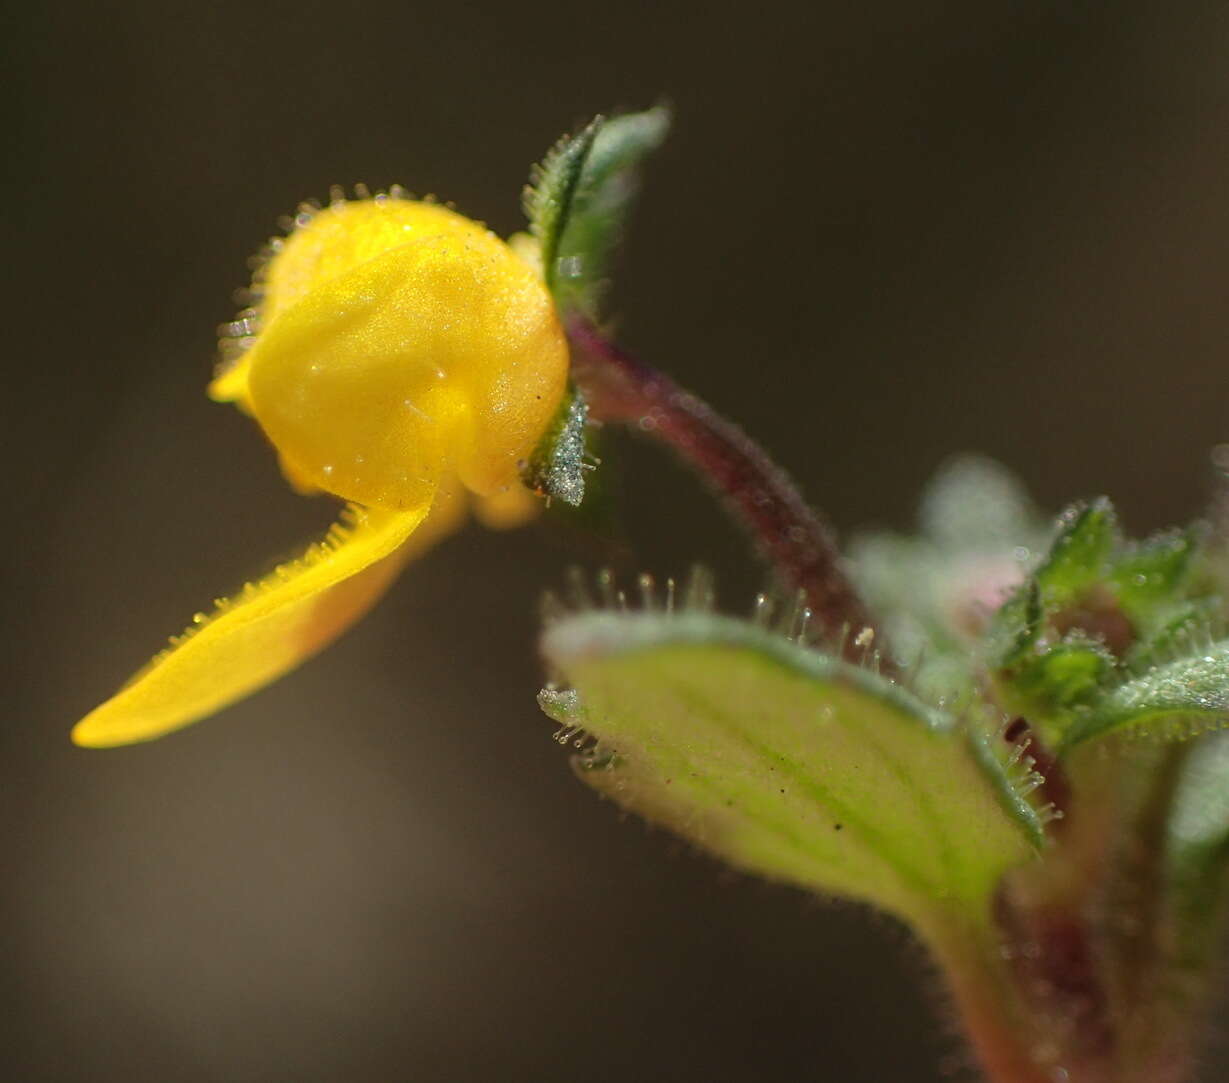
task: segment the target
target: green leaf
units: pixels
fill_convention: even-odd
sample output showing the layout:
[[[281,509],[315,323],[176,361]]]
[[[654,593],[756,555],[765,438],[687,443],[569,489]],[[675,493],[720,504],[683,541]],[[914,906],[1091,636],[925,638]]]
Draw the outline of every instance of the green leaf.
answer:
[[[1094,699],[1115,669],[1115,657],[1099,643],[1079,633],[1074,634],[1040,654],[1022,659],[1011,677],[1011,692],[1018,701],[1012,705],[1025,716],[1038,720],[1049,737],[1055,717],[1064,715],[1074,707]]]
[[[1007,668],[1024,660],[1040,636],[1043,626],[1044,612],[1040,587],[1035,576],[1022,584],[1000,608],[995,615],[987,634],[988,652],[996,667]]]
[[[1041,638],[1046,615],[1078,601],[1081,595],[1103,579],[1117,541],[1116,523],[1110,502],[1102,498],[1089,504],[1072,506],[1059,518],[1057,532],[1045,556],[1032,574],[996,613],[987,632],[988,655],[995,667],[1002,669],[1018,664]]]
[[[1034,574],[1042,595],[1043,606],[1048,610],[1078,601],[1081,594],[1105,578],[1118,538],[1116,519],[1111,504],[1103,497],[1088,504],[1072,506],[1060,516],[1058,533],[1041,565]]]
[[[542,639],[546,659],[575,690],[543,693],[542,706],[570,732],[583,728],[597,743],[577,761],[579,776],[598,791],[748,871],[818,890],[865,899],[923,926],[953,914],[983,914],[1002,872],[1029,859],[1043,839],[1043,818],[1025,796],[1027,765],[1005,765],[1006,742],[979,726],[960,723],[876,674],[800,646],[749,623],[699,612],[615,614],[592,611],[551,625]]]
[[[1191,652],[1196,641],[1210,642],[1214,637],[1207,630],[1220,625],[1223,606],[1220,598],[1213,596],[1204,597],[1157,606],[1150,615],[1146,625],[1150,630],[1133,645],[1124,660],[1127,671],[1137,674]]]
[[[575,386],[570,386],[557,414],[528,461],[522,473],[524,484],[550,498],[558,499],[572,506],[580,506],[585,492],[584,463],[586,449],[585,432],[588,415],[588,407],[583,396]]]
[[[525,210],[541,248],[545,282],[562,308],[577,308],[593,316],[605,286],[610,264],[639,185],[639,169],[644,159],[663,142],[669,125],[669,112],[661,107],[641,112],[596,119],[578,135],[561,140],[535,171],[525,197]]]
[[[1116,560],[1111,576],[1117,598],[1127,613],[1137,621],[1148,621],[1158,609],[1169,605],[1187,578],[1197,546],[1196,538],[1191,531],[1171,531],[1129,548]]]
[[[569,220],[586,161],[605,119],[599,115],[575,136],[563,136],[548,153],[541,164],[532,169],[530,184],[524,191],[523,203],[531,233],[539,240],[544,278],[548,289],[554,290],[559,261],[560,245]]]
[[[644,160],[663,143],[669,126],[669,112],[660,106],[647,111],[608,118],[598,132],[584,166],[571,215],[563,233],[559,251],[559,272],[555,284],[556,293],[563,305],[574,306],[593,317],[608,283],[611,263],[624,229],[625,221],[639,189],[640,170]]]
[[[1134,735],[1176,739],[1225,725],[1229,718],[1229,641],[1221,640],[1180,659],[1160,665],[1107,693],[1077,719],[1064,735],[1062,743],[1065,749],[1086,740],[1128,730]]]

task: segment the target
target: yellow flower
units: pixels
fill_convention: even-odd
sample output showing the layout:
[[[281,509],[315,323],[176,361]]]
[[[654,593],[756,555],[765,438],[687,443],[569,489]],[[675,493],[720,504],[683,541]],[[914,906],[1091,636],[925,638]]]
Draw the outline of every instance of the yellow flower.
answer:
[[[104,747],[151,739],[205,717],[281,676],[341,634],[375,603],[408,559],[461,522],[467,492],[488,525],[512,525],[525,517],[532,497],[519,481],[519,470],[561,405],[567,378],[567,346],[550,297],[533,264],[478,224],[443,207],[393,196],[334,202],[318,214],[305,208],[292,235],[274,245],[253,286],[260,302],[228,327],[223,350],[232,358],[210,386],[210,396],[250,412],[274,446],[288,481],[301,492],[324,491],[349,502],[339,522],[302,556],[204,614],[111,698],[76,725],[71,736],[78,745]]]

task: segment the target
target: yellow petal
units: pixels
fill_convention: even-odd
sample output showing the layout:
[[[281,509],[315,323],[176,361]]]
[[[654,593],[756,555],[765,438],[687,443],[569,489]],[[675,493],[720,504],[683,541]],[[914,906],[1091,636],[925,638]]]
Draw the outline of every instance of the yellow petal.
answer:
[[[219,370],[208,386],[207,392],[210,398],[219,403],[233,402],[245,413],[252,413],[248,388],[248,379],[250,371],[250,361],[246,354]]]
[[[484,226],[438,204],[390,197],[334,203],[322,211],[306,214],[289,237],[273,239],[259,257],[252,290],[259,298],[258,306],[240,314],[245,343],[259,336],[259,328],[328,281],[396,247],[425,236],[447,233],[481,238],[488,233]],[[245,412],[252,413],[248,381],[251,365],[249,352],[223,361],[208,388],[208,395],[216,402],[232,402]],[[222,342],[233,351],[238,323],[222,328]]]
[[[299,224],[288,238],[274,246],[268,262],[258,274],[260,324],[266,326],[283,312],[331,280],[401,245],[441,234],[480,241],[493,237],[485,226],[437,203],[395,198],[337,201]]]
[[[541,253],[541,245],[537,238],[528,232],[518,232],[508,236],[507,243],[517,256],[533,269],[540,279],[544,277]]]
[[[414,506],[448,477],[457,475],[469,489],[483,496],[517,482],[519,463],[530,453],[556,411],[566,383],[567,347],[552,301],[537,272],[484,227],[438,205],[393,200],[332,204],[294,232],[273,256],[263,276],[258,329],[246,354],[210,386],[212,397],[235,402],[251,411],[283,458],[284,468],[300,487],[307,484],[372,508]]]
[[[314,484],[311,478],[305,475],[289,460],[283,455],[278,454],[279,467],[284,478],[294,492],[304,496],[313,496],[318,495],[323,491]]]
[[[73,742],[86,747],[108,747],[151,739],[200,720],[282,676],[340,635],[376,602],[411,555],[455,524],[460,500],[447,499],[437,504],[426,525],[427,502],[411,510],[390,512],[350,505],[322,541],[311,545],[300,559],[281,566],[234,598],[220,601],[212,615],[199,614],[194,624],[112,697],[79,722],[72,732]],[[423,524],[422,538],[414,533]]]
[[[543,505],[543,499],[517,482],[488,495],[474,498],[473,507],[475,517],[486,527],[493,530],[503,530],[515,528],[525,524],[539,513]]]
[[[410,559],[415,559],[442,538],[457,531],[466,520],[468,508],[463,489],[455,478],[446,478],[437,494],[428,515],[422,524],[402,547],[400,554],[408,554]]]
[[[494,238],[479,248],[470,238],[438,237],[400,246],[336,278],[283,313],[266,328],[251,353],[249,386],[254,414],[276,448],[319,487],[369,506],[394,507],[419,500],[422,489],[436,487],[445,473],[458,473],[469,488],[483,494],[516,480],[519,461],[529,455],[557,409],[566,382],[567,352],[550,300],[533,273]]]

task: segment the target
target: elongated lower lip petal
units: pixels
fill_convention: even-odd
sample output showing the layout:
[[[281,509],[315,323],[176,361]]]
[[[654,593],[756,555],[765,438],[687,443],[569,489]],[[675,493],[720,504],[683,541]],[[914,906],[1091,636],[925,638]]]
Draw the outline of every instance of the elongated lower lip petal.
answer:
[[[412,510],[388,511],[349,505],[323,539],[310,545],[300,558],[283,565],[259,582],[248,584],[238,596],[220,601],[211,614],[203,614],[120,690],[78,723],[72,732],[73,742],[86,747],[110,747],[152,739],[201,719],[279,678],[341,635],[379,599],[408,559],[423,548],[413,536],[430,508],[430,501]]]

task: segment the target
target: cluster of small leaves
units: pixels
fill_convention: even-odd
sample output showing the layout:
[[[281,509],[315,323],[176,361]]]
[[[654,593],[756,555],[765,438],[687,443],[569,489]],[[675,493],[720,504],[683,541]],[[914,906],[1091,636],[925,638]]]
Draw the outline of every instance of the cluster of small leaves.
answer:
[[[1061,749],[1124,727],[1160,735],[1198,716],[1201,725],[1223,722],[1229,704],[1229,688],[1217,695],[1216,659],[1227,647],[1214,641],[1220,618],[1220,600],[1208,578],[1199,574],[1199,536],[1196,530],[1166,532],[1142,543],[1124,542],[1108,499],[1072,506],[1059,519],[1053,540],[1044,558],[995,615],[988,637],[987,663],[1005,706],[1031,719],[1051,743]]]
[[[944,468],[923,501],[923,533],[917,538],[877,535],[856,539],[851,549],[858,581],[885,623],[903,658],[920,657],[915,683],[931,698],[962,699],[990,683],[996,702],[1009,714],[1021,716],[1059,750],[1122,728],[1164,737],[1223,723],[1229,715],[1219,676],[1224,619],[1221,587],[1204,557],[1201,528],[1167,531],[1142,542],[1123,540],[1111,503],[1104,498],[1071,506],[1048,531],[1017,484],[996,463],[964,456]]]

